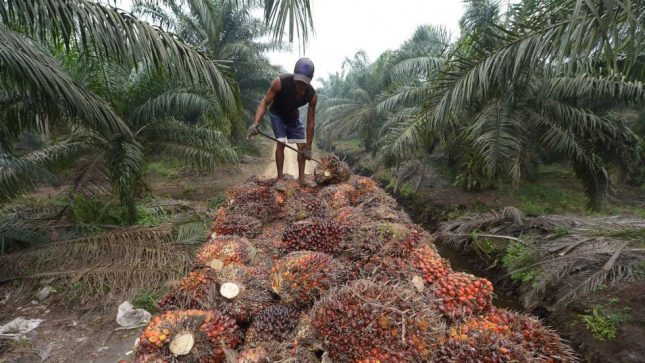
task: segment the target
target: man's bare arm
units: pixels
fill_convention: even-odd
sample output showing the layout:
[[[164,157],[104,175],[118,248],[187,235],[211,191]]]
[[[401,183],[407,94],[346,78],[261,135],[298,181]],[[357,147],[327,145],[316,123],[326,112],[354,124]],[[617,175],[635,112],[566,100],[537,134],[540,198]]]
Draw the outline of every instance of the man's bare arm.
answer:
[[[277,95],[281,90],[281,83],[279,77],[272,82],[271,86],[259,104],[255,115],[254,124],[258,125],[262,119],[266,112],[267,108],[273,101]]]
[[[310,148],[312,147],[315,125],[315,110],[317,102],[317,95],[314,95],[310,101],[308,107],[307,121],[306,134],[307,147]]]

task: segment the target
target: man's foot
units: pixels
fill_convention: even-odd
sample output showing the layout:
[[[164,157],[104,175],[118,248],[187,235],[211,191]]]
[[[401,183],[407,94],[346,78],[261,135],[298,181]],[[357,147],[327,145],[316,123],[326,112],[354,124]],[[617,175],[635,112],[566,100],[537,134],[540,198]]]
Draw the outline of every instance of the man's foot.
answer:
[[[283,178],[279,179],[278,179],[274,187],[275,189],[276,190],[282,192],[286,191],[287,185],[287,181]]]
[[[312,181],[305,178],[299,178],[298,180],[300,185],[303,187],[310,188],[316,187],[317,185],[316,183]]]

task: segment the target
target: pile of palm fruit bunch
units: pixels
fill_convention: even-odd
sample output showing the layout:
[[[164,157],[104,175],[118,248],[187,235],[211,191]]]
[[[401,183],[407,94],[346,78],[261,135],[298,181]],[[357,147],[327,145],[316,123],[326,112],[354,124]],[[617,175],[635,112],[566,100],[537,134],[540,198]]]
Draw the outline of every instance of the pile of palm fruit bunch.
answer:
[[[160,312],[142,332],[134,350],[136,362],[241,362],[250,363],[286,361],[309,362],[503,362],[507,361],[572,362],[577,358],[558,335],[531,317],[495,308],[493,304],[493,285],[486,279],[452,270],[450,263],[437,252],[432,235],[413,223],[407,215],[396,208],[396,203],[369,178],[350,175],[346,165],[336,158],[326,158],[313,177],[319,182],[317,187],[301,187],[294,178],[279,182],[269,179],[252,178],[227,192],[227,202],[213,217],[213,224],[204,244],[195,255],[193,272],[174,285],[158,303]]]

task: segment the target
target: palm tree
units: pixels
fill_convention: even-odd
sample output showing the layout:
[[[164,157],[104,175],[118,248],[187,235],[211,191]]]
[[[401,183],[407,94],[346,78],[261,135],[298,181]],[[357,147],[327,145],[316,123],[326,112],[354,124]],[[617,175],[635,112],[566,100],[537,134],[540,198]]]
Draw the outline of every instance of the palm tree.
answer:
[[[389,54],[382,55],[375,63],[370,64],[364,51],[358,51],[353,58],[345,61],[343,67],[347,72],[346,76],[334,80],[343,83],[344,94],[334,94],[335,90],[323,88],[320,92],[320,108],[319,115],[320,125],[319,129],[324,138],[335,139],[357,133],[367,150],[371,150],[375,142],[376,131],[380,126],[382,119],[376,111],[378,99],[386,80],[382,75],[384,69],[386,65]]]
[[[133,8],[134,13],[142,16],[149,17],[161,27],[176,34],[208,56],[225,61],[230,65],[234,77],[238,83],[244,118],[251,120],[257,104],[272,81],[279,73],[261,53],[266,50],[280,48],[280,44],[275,42],[262,43],[257,40],[267,34],[269,30],[261,21],[250,14],[251,4],[246,4],[246,7],[239,7],[227,0],[210,0],[192,1],[185,4],[167,1],[160,5],[155,2],[143,0],[135,0]],[[243,126],[236,115],[228,118],[232,131],[235,136],[234,141],[239,141],[243,135]]]
[[[592,106],[598,100],[635,104],[642,103],[645,95],[642,81],[642,38],[645,3],[630,1],[603,5],[577,0],[553,0],[545,3],[527,0],[511,8],[505,23],[497,23],[499,17],[494,3],[486,0],[472,0],[461,25],[469,32],[452,49],[423,106],[423,116],[405,124],[405,129],[389,139],[389,143],[400,155],[436,139],[463,146],[454,148],[464,156],[462,162],[487,178],[498,179],[509,176],[516,184],[536,157],[536,151],[547,152],[568,159],[585,188],[591,208],[599,208],[609,189],[610,181],[608,165],[612,163],[628,167],[638,160],[638,139],[624,123],[602,107]]]

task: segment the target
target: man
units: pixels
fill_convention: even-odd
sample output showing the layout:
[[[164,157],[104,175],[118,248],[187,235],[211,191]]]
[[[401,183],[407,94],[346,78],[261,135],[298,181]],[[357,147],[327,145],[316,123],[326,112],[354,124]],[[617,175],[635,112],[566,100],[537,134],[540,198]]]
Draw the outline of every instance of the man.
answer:
[[[299,174],[298,179],[301,185],[310,186],[310,182],[305,179],[305,160],[310,159],[315,125],[315,109],[317,101],[317,95],[310,83],[314,74],[314,64],[307,58],[302,58],[297,61],[293,74],[283,75],[273,81],[271,86],[258,106],[253,124],[249,127],[249,136],[258,135],[258,126],[270,104],[269,114],[273,131],[276,139],[280,141],[276,146],[275,156],[278,180],[284,179],[283,171],[285,143],[296,143],[298,148],[304,155],[298,154],[298,164]],[[306,134],[305,138],[305,128],[299,118],[299,112],[298,108],[303,106],[309,104],[307,117]]]

